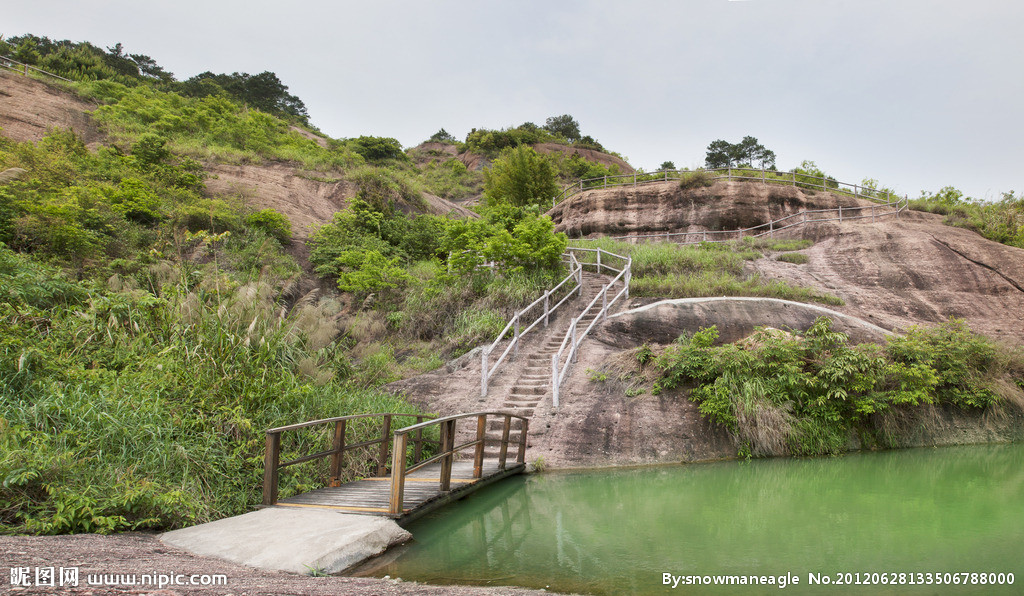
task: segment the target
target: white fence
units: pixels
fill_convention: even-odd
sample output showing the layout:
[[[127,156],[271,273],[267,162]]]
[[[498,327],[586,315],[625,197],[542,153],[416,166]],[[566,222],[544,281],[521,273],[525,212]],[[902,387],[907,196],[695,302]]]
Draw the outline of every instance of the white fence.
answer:
[[[905,197],[891,204],[883,204],[815,210],[802,210],[796,213],[752,227],[733,230],[719,230],[688,232],[671,232],[614,236],[613,239],[637,241],[650,240],[660,240],[671,241],[681,244],[689,244],[705,242],[724,242],[743,238],[745,236],[759,237],[766,236],[773,237],[775,232],[810,223],[864,219],[876,220],[880,217],[895,215],[898,219],[899,213],[908,209],[908,199]]]
[[[639,173],[583,179],[564,187],[561,193],[552,199],[553,206],[575,195],[587,190],[630,186],[635,187],[640,185],[666,182],[670,180],[682,180],[690,176],[712,174],[710,181],[720,180],[755,181],[767,184],[778,184],[845,194],[877,202],[884,201],[887,205],[898,201],[899,197],[886,191],[860,185],[840,182],[830,178],[794,172],[782,172],[771,170],[735,167],[691,171],[671,170],[662,170],[650,173]]]
[[[69,79],[60,76],[27,64],[22,63],[5,56],[0,56],[0,67],[15,71],[27,76],[32,71],[67,82],[74,82]]]
[[[576,361],[580,345],[597,323],[605,320],[609,310],[620,298],[628,299],[631,279],[631,258],[605,251],[601,249],[569,248],[569,251],[581,253],[593,253],[594,257],[593,264],[586,258],[580,259],[581,267],[593,265],[599,274],[606,270],[617,273],[611,281],[603,286],[601,290],[580,314],[572,319],[557,353],[552,355],[551,381],[553,405],[559,407],[559,388],[566,377],[571,364]],[[581,320],[595,310],[596,315],[587,327],[580,332],[578,328]],[[617,283],[621,283],[621,289],[609,300],[609,294]],[[619,269],[608,264],[609,260],[617,261]]]
[[[575,294],[582,295],[582,265],[578,262],[574,253],[570,250],[565,256],[569,266],[569,272],[567,276],[531,304],[516,312],[492,344],[484,348],[481,354],[481,397],[486,397],[489,381],[510,352],[514,355],[518,352],[519,344],[523,336],[542,323],[545,328],[548,326],[551,315],[570,298]],[[514,335],[512,339],[495,362],[490,364],[490,355],[510,332]],[[525,315],[535,309],[539,315],[523,329],[522,322]],[[551,302],[564,292],[565,295],[552,306]]]

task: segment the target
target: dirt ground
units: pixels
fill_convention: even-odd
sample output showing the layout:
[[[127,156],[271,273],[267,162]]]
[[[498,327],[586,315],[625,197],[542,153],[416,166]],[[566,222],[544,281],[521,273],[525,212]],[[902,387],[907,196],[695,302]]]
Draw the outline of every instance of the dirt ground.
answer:
[[[0,593],[105,595],[110,594],[150,594],[162,596],[199,595],[274,595],[281,594],[314,596],[357,595],[389,595],[522,596],[546,593],[541,591],[502,587],[430,586],[390,579],[335,577],[316,577],[258,570],[212,558],[200,557],[162,543],[155,534],[128,533],[108,536],[90,534],[46,537],[0,536]],[[142,575],[226,575],[226,585],[208,586],[122,587],[88,585],[89,576],[134,574],[142,581]],[[34,585],[36,568],[54,567],[57,575],[55,586],[15,587],[11,585],[10,569],[28,567]],[[78,587],[59,586],[61,568],[78,568]]]

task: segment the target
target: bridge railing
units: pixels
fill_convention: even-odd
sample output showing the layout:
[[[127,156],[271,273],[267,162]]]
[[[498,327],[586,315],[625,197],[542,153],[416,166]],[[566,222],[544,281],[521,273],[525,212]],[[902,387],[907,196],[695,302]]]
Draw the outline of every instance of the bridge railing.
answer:
[[[552,365],[551,379],[553,406],[557,408],[559,404],[559,389],[566,376],[571,364],[577,360],[579,346],[596,324],[606,319],[609,309],[621,298],[628,299],[631,279],[631,257],[611,253],[599,248],[595,249],[569,247],[569,252],[582,254],[579,259],[581,266],[594,266],[597,273],[602,274],[606,269],[617,274],[609,283],[605,284],[599,292],[578,317],[573,318],[557,352],[552,355]],[[578,330],[580,320],[592,312],[597,314],[583,331]],[[621,289],[609,300],[609,293],[613,291],[617,283],[621,285]],[[608,261],[616,262],[618,268],[611,266]]]
[[[375,413],[329,418],[274,428],[266,431],[263,491],[263,505],[269,506],[277,503],[280,470],[294,465],[330,457],[329,486],[340,486],[345,453],[380,445],[371,463],[378,476],[385,476],[390,458],[392,428],[397,425],[394,421],[403,419],[414,420],[418,424],[433,417],[425,415],[394,413]],[[284,433],[323,427],[330,431],[331,443],[329,449],[309,454],[287,461],[280,461],[282,451],[281,440]],[[380,418],[381,430],[376,439],[349,442],[354,421]],[[425,445],[434,444],[439,442],[425,437],[421,430],[416,430],[411,439],[414,449],[413,456],[414,462],[421,461]]]
[[[439,490],[443,493],[451,490],[453,464],[459,451],[473,448],[473,479],[482,478],[487,422],[488,415],[504,419],[499,454],[498,470],[506,469],[509,446],[515,444],[517,448],[516,464],[524,464],[527,444],[528,419],[522,416],[501,412],[475,412],[444,417],[422,422],[394,431],[393,455],[389,515],[400,516],[403,512],[405,483],[412,473],[428,465],[440,462]],[[426,459],[414,458],[415,464],[407,466],[409,436],[420,436],[423,431],[436,425],[440,427],[440,446],[438,454]],[[477,421],[472,440],[456,445],[457,423],[462,420]],[[510,439],[512,419],[519,419],[521,423],[516,440]]]
[[[791,171],[783,172],[773,170],[737,167],[697,170],[661,170],[649,173],[636,172],[631,174],[607,176],[580,180],[564,187],[560,193],[553,198],[552,206],[587,190],[640,185],[667,182],[671,180],[681,180],[690,176],[711,174],[710,181],[724,180],[755,181],[770,184],[779,184],[838,193],[876,202],[884,202],[889,205],[898,201],[899,197],[887,191],[861,185],[841,182],[832,178]]]
[[[568,262],[569,272],[561,281],[528,306],[516,311],[505,327],[491,344],[485,347],[481,353],[481,397],[486,397],[490,380],[509,354],[517,354],[521,338],[542,323],[546,329],[553,313],[575,294],[582,294],[582,267],[570,250],[565,257]],[[496,350],[500,342],[511,333],[512,339],[492,365],[490,362],[491,353]],[[537,316],[531,322],[528,317]],[[524,324],[524,319],[528,322]]]

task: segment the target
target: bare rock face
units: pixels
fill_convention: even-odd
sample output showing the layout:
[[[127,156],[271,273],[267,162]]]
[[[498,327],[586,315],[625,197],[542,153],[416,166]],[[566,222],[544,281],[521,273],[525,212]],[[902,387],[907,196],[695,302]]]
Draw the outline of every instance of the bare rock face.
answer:
[[[556,225],[556,229],[574,237],[696,231],[731,230],[756,226],[803,210],[834,209],[839,206],[852,207],[870,204],[847,196],[809,191],[789,186],[748,182],[731,182],[719,181],[707,188],[681,189],[677,180],[661,183],[588,190],[560,203],[548,212]]]
[[[539,153],[544,154],[561,153],[568,157],[575,154],[589,161],[608,167],[616,166],[621,174],[631,174],[636,170],[624,160],[616,156],[591,149],[581,148],[555,143],[541,143],[534,146],[534,149]]]
[[[833,321],[833,329],[847,334],[853,343],[875,342],[883,343],[889,331],[868,322],[819,306],[777,299],[732,297],[728,298],[697,298],[666,300],[618,313],[609,317],[606,323],[597,329],[596,339],[621,349],[636,347],[645,343],[668,344],[684,333],[692,334],[700,329],[715,325],[719,333],[718,343],[732,343],[750,335],[756,327],[772,327],[777,329],[806,331],[818,317],[827,316]]]
[[[40,141],[51,128],[71,129],[88,144],[100,141],[103,136],[87,112],[96,109],[97,105],[39,81],[10,71],[0,70],[0,127],[3,135],[18,141]]]

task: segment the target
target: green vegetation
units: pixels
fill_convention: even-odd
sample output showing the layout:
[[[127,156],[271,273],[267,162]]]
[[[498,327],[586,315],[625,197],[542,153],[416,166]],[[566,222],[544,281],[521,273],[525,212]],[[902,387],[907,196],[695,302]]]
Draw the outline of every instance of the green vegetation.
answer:
[[[844,304],[838,297],[806,288],[792,286],[780,280],[762,280],[758,275],[744,275],[744,261],[757,259],[767,252],[800,250],[810,245],[810,240],[778,240],[767,238],[746,238],[741,242],[682,245],[666,242],[629,243],[603,238],[591,240],[573,240],[574,245],[590,248],[602,248],[607,251],[632,258],[632,270],[631,295],[641,297],[680,298],[711,296],[756,296],[835,305]]]
[[[737,166],[742,167],[752,167],[756,162],[761,169],[773,169],[775,165],[775,153],[760,144],[756,138],[746,135],[740,142],[735,144],[722,140],[716,140],[709,144],[706,155],[706,166],[711,169]]]
[[[550,160],[526,145],[505,149],[484,174],[484,196],[489,206],[495,206],[505,204],[520,207],[532,205],[545,209],[558,191],[555,179],[555,170]]]
[[[781,254],[775,257],[776,260],[795,264],[805,264],[809,262],[809,258],[806,254],[793,252]]]
[[[844,451],[854,435],[865,445],[895,446],[902,437],[897,422],[901,415],[928,406],[994,412],[1008,406],[1020,410],[1024,404],[1024,354],[1002,352],[986,338],[971,333],[963,322],[954,320],[933,329],[913,328],[906,336],[890,338],[885,345],[869,344],[850,346],[847,335],[833,331],[830,318],[819,318],[804,335],[763,328],[744,341],[714,347],[718,333],[714,327],[704,329],[669,346],[654,360],[661,373],[653,392],[679,388],[690,389],[690,398],[697,402],[702,415],[729,428],[752,455],[809,455],[834,454]]]
[[[945,224],[970,229],[991,240],[1024,249],[1024,196],[1011,192],[1004,193],[998,202],[985,202],[965,196],[957,189],[947,186],[934,193],[922,192],[920,198],[910,201],[909,205],[911,209],[945,215]]]

